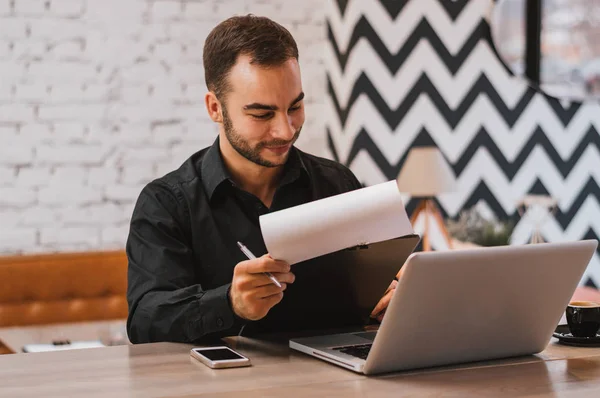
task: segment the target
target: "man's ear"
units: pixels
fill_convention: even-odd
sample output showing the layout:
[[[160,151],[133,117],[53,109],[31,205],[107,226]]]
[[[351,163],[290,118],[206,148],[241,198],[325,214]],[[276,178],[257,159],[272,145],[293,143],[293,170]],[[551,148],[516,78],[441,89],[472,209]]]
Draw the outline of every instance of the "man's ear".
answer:
[[[210,91],[205,94],[205,103],[207,111],[209,116],[214,122],[219,123],[223,122],[222,110],[222,106],[221,102],[217,98],[213,91]]]

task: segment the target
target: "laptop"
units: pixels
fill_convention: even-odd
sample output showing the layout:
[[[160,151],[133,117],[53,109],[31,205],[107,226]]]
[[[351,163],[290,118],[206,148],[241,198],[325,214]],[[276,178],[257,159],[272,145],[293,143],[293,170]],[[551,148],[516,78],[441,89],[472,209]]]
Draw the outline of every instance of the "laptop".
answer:
[[[534,354],[544,350],[597,247],[596,239],[573,242],[533,244],[521,246],[507,246],[411,254],[404,266],[404,270],[378,331],[367,331],[290,339],[291,348],[354,371],[368,375],[389,372]]]

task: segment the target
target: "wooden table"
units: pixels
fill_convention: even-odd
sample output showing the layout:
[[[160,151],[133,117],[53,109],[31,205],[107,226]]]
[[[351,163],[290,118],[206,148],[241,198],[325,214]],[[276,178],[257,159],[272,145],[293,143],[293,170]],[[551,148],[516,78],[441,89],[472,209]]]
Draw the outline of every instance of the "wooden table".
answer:
[[[164,397],[211,396],[254,397],[337,396],[482,396],[571,396],[575,397],[600,396],[600,348],[578,348],[559,345],[554,338],[544,351],[538,355],[383,375],[375,377],[366,377],[290,350],[285,339],[273,340],[237,338],[226,338],[226,343],[251,358],[253,366],[249,368],[214,370],[207,368],[189,356],[190,345],[167,343],[122,346],[33,354],[0,355],[0,397],[51,396],[119,397],[124,396]],[[103,339],[123,330],[124,320],[115,321],[31,327],[0,328],[0,341],[15,352],[20,352],[23,345],[33,343],[49,343],[56,339],[85,340]],[[586,294],[598,293],[577,289],[574,299],[591,299]]]
[[[139,396],[150,397],[228,396],[235,397],[300,397],[317,395],[332,397],[363,396],[482,396],[600,396],[600,348],[578,348],[559,345],[553,340],[546,350],[538,355],[368,377],[332,365],[289,349],[285,338],[272,340],[236,337],[226,339],[226,343],[251,358],[254,366],[247,368],[211,370],[189,356],[190,345],[169,343],[130,345],[46,353],[5,355],[0,356],[0,397],[16,397],[35,396],[54,397],[74,396],[103,397]],[[14,335],[0,330],[0,338]],[[88,331],[94,328],[88,325]]]

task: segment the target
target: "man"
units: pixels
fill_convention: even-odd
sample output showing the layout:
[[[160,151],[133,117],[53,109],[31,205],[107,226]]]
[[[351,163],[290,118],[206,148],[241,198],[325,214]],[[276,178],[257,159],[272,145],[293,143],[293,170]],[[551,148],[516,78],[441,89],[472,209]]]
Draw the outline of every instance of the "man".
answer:
[[[250,15],[230,18],[217,26],[207,37],[204,49],[205,80],[209,91],[204,98],[209,117],[219,125],[219,134],[213,145],[193,155],[177,170],[148,184],[141,193],[133,213],[127,247],[129,263],[127,296],[129,305],[128,334],[133,343],[164,341],[192,342],[238,334],[241,330],[270,331],[313,323],[314,327],[339,325],[347,321],[337,307],[345,299],[333,287],[323,290],[324,295],[307,295],[315,278],[314,267],[303,267],[297,276],[305,278],[293,296],[291,287],[296,278],[289,265],[268,256],[259,225],[259,215],[360,188],[359,182],[347,168],[337,163],[303,153],[293,146],[299,135],[305,119],[302,87],[296,42],[287,30],[270,19]],[[260,258],[248,261],[237,246],[237,241],[242,242]],[[387,305],[391,292],[380,303],[374,312],[379,313]],[[282,285],[277,287],[265,274],[271,272]]]

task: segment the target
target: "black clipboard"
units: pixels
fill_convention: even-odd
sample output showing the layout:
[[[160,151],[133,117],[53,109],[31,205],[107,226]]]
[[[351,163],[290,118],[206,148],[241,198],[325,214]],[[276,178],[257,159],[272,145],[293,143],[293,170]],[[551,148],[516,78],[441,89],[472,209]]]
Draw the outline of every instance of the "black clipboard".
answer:
[[[376,243],[366,243],[301,262],[293,265],[292,270],[296,277],[295,282],[287,287],[282,301],[271,309],[265,318],[247,325],[244,331],[244,336],[258,333],[339,328],[364,325],[370,322],[370,314],[419,242],[420,236],[412,234]]]

